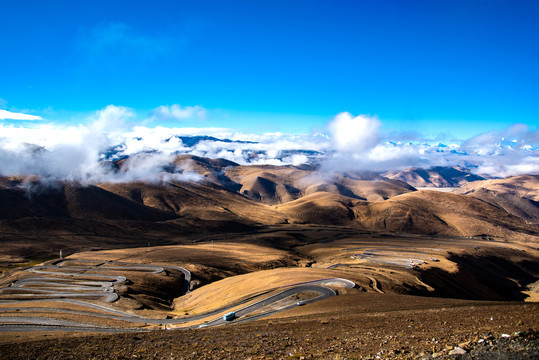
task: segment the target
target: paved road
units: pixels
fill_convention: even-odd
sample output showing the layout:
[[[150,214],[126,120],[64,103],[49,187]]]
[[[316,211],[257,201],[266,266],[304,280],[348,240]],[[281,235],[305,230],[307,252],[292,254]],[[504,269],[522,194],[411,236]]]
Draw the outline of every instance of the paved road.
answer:
[[[101,326],[43,317],[22,316],[28,312],[43,312],[55,314],[69,314],[101,318],[139,324],[157,324],[164,327],[209,318],[225,313],[236,307],[236,318],[232,321],[224,321],[221,316],[207,322],[206,327],[255,320],[271,314],[298,306],[297,302],[277,308],[269,308],[272,304],[302,292],[313,292],[319,295],[302,303],[306,304],[337,295],[329,286],[355,287],[354,283],[346,279],[332,278],[294,284],[290,285],[279,293],[266,297],[260,296],[261,300],[238,309],[237,307],[250,301],[246,300],[229,308],[224,308],[200,315],[182,319],[155,319],[134,315],[106,306],[75,299],[76,298],[100,298],[106,302],[115,301],[118,297],[113,287],[126,281],[125,276],[115,276],[104,274],[90,274],[86,272],[121,271],[143,271],[158,273],[171,269],[181,271],[184,275],[182,294],[188,293],[192,274],[187,270],[179,267],[109,262],[105,263],[87,260],[64,260],[53,266],[38,266],[27,270],[37,274],[46,274],[50,276],[24,278],[6,288],[0,288],[0,303],[12,305],[0,309],[0,313],[12,314],[16,312],[19,316],[0,316],[0,331],[92,331],[103,332],[142,331],[140,327],[130,327],[126,324],[125,328]],[[40,303],[51,300],[69,305],[76,305],[99,311],[99,313],[59,308],[41,307]],[[260,313],[266,306],[270,309]],[[69,266],[75,262],[78,266]]]
[[[235,311],[236,318],[230,321],[225,321],[222,316],[212,320],[205,325],[212,326],[222,325],[229,323],[256,320],[270,315],[274,313],[292,308],[297,307],[297,303],[277,309],[273,309],[266,312],[248,317],[245,317],[253,312],[257,311],[278,301],[295,295],[302,292],[315,292],[319,294],[316,298],[303,301],[304,304],[306,304],[321,300],[329,297],[337,295],[333,289],[318,285],[298,285],[266,298],[253,304],[247,306]]]
[[[0,288],[0,298],[12,300],[17,299],[21,300],[41,298],[100,298],[106,302],[114,302],[119,298],[114,289],[114,285],[118,285],[126,281],[126,277],[103,274],[98,274],[102,272],[135,271],[139,272],[162,273],[165,268],[182,272],[184,276],[184,281],[182,285],[182,294],[189,292],[189,286],[191,275],[189,271],[183,268],[172,266],[157,266],[153,265],[111,262],[99,262],[88,260],[63,260],[52,266],[37,266],[26,270],[38,274],[43,274],[47,276],[22,279],[8,287]],[[71,267],[72,263],[79,264]],[[52,278],[50,275],[58,276]]]

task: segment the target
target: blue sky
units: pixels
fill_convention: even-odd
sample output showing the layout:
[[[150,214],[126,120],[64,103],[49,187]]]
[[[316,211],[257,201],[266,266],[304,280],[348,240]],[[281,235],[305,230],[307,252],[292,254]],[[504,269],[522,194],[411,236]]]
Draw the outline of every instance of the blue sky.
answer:
[[[132,121],[154,126],[195,127],[224,127],[259,133],[265,132],[306,133],[323,129],[340,112],[378,116],[386,132],[421,138],[448,141],[467,138],[482,132],[502,129],[518,122],[536,128],[539,120],[539,1],[456,0],[444,1],[51,1],[2,0],[0,8],[0,110],[36,115],[56,124],[75,124],[110,104],[131,108],[136,115]],[[152,117],[158,107],[175,105],[205,110],[203,116]],[[0,123],[32,126],[27,121],[4,119]]]

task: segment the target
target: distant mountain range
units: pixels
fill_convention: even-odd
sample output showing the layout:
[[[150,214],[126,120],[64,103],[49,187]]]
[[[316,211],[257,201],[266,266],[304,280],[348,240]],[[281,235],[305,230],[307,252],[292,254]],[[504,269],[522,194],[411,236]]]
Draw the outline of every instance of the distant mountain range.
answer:
[[[110,182],[86,186],[72,181],[43,182],[37,177],[2,177],[0,183],[1,218],[5,228],[30,218],[55,219],[77,219],[81,221],[105,222],[108,228],[114,222],[119,222],[115,226],[121,228],[124,221],[130,221],[160,224],[192,226],[194,220],[198,221],[198,227],[208,221],[230,221],[250,226],[286,223],[331,224],[347,225],[370,230],[453,235],[471,235],[486,234],[488,229],[498,228],[500,236],[514,236],[518,233],[534,234],[539,220],[539,176],[525,176],[486,181],[460,168],[437,167],[428,169],[411,169],[362,178],[360,173],[328,174],[311,167],[256,165],[242,165],[223,159],[211,159],[186,154],[176,156],[170,169],[182,169],[198,176],[199,181],[183,181],[171,179],[154,182]],[[416,191],[418,186],[460,186],[454,193]],[[124,161],[117,161],[116,165],[121,172]]]
[[[419,168],[415,167],[402,170],[394,170],[385,172],[375,173],[374,176],[377,177],[403,181],[414,187],[457,187],[472,181],[485,180],[486,177],[473,174],[469,169],[462,166],[456,167],[448,167],[437,166],[429,168]],[[298,150],[284,150],[275,155],[275,160],[282,160],[297,155],[305,156],[307,160],[307,166],[316,167],[320,161],[326,154],[320,151],[296,149]],[[234,143],[241,144],[258,144],[254,142],[225,139],[221,139],[210,136],[173,136],[181,141],[183,146],[191,148],[204,141],[217,142],[230,144]],[[104,153],[102,159],[110,161],[115,161],[127,158],[128,156],[122,155],[123,145],[120,144]],[[267,154],[262,150],[245,150],[249,152],[249,157],[253,159],[259,156]],[[178,151],[177,154],[189,154],[189,151]],[[439,144],[442,148],[448,148],[444,144]],[[145,150],[150,153],[158,150]],[[366,172],[359,176],[364,178]],[[164,141],[170,141],[172,137]]]
[[[203,141],[207,141],[220,142],[228,143],[251,144],[256,144],[256,142],[225,139],[221,139],[210,136],[178,136],[178,135],[173,137],[181,140],[183,144],[188,147],[192,147]],[[167,142],[170,138],[166,140]]]

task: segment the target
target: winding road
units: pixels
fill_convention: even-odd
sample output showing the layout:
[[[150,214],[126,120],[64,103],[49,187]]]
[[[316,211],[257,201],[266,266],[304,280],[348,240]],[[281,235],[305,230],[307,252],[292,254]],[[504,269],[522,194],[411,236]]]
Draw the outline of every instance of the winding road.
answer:
[[[197,320],[206,320],[203,326],[212,326],[256,320],[300,305],[294,299],[298,294],[308,292],[317,296],[301,302],[307,304],[337,295],[336,291],[328,286],[351,288],[356,284],[346,279],[335,278],[323,279],[289,285],[279,292],[269,296],[259,295],[260,300],[237,309],[243,303],[237,303],[232,306],[207,313],[182,319],[155,319],[131,314],[111,307],[90,302],[84,300],[98,300],[111,303],[119,298],[113,287],[123,283],[128,279],[124,276],[110,275],[105,272],[119,272],[140,271],[152,273],[161,273],[167,270],[176,270],[184,273],[184,281],[182,285],[182,294],[188,293],[192,273],[181,267],[84,260],[68,259],[51,266],[37,266],[26,270],[44,277],[32,277],[21,279],[7,287],[0,288],[0,304],[9,306],[0,306],[0,331],[74,331],[115,332],[146,331],[140,325],[152,325],[165,329]],[[31,316],[36,313],[82,316],[96,319],[113,320],[138,324],[131,326],[121,327],[98,325],[68,320],[61,320],[51,317]],[[38,306],[42,303],[51,301],[68,306],[86,307],[89,311],[85,311],[56,307]],[[236,318],[231,321],[224,321],[221,314],[235,310]],[[29,316],[22,315],[29,312]],[[247,303],[253,299],[242,302]]]

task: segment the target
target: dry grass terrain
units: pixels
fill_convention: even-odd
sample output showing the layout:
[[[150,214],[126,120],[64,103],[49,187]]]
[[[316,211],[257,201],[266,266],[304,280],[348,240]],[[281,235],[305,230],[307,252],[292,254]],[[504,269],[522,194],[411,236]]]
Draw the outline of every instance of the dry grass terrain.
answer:
[[[0,233],[1,249],[0,302],[0,352],[4,358],[249,358],[323,358],[449,356],[449,348],[461,344],[469,356],[485,342],[497,343],[503,332],[512,335],[503,350],[534,354],[524,340],[535,341],[532,329],[538,329],[537,302],[539,271],[538,178],[534,175],[483,181],[458,168],[413,169],[392,174],[322,174],[313,167],[242,166],[225,160],[178,155],[174,163],[202,175],[200,182],[108,183],[87,186],[71,182],[41,183],[39,178],[0,178]],[[296,302],[316,298],[316,289],[297,293],[256,310],[254,316],[287,307],[293,307],[260,320],[228,326],[162,332],[157,329],[196,326],[301,283],[330,278],[348,279],[357,285],[352,289],[330,284],[339,295],[302,306]],[[70,289],[81,294],[80,302],[49,298],[50,284],[43,284],[42,276],[62,289],[75,284],[71,276],[87,283]],[[95,335],[95,328],[73,331],[80,324],[151,333]],[[27,331],[3,331],[22,321],[47,322],[48,329],[70,328],[56,331],[27,327]],[[109,303],[89,289],[97,280],[119,299]],[[452,192],[417,190],[414,186],[463,186]],[[56,268],[60,249],[70,262],[64,270]],[[41,264],[52,267],[43,274],[25,271]],[[191,271],[190,292],[182,296],[188,273],[178,267]],[[36,289],[38,302],[19,301]],[[108,285],[109,281],[125,276],[124,280]],[[50,273],[74,271],[77,275]],[[522,330],[526,335],[513,335]]]

